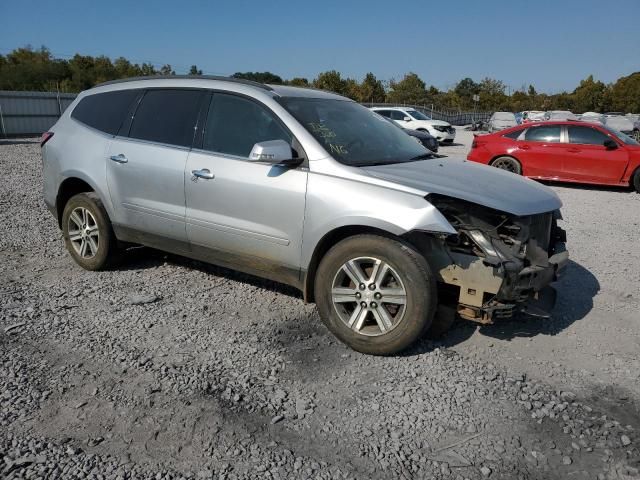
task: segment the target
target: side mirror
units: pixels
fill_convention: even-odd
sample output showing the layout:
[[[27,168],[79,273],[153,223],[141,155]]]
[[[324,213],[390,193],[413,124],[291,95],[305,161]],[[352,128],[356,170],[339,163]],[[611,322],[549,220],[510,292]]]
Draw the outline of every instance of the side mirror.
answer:
[[[612,139],[608,139],[603,142],[604,147],[608,150],[614,150],[618,148],[618,144],[613,140]]]
[[[407,116],[406,115],[403,119],[403,121],[407,122],[410,121],[411,121],[411,117]]]
[[[253,162],[257,162],[275,165],[299,165],[304,160],[301,158],[293,158],[291,146],[285,141],[280,139],[255,143],[249,155],[249,160]]]

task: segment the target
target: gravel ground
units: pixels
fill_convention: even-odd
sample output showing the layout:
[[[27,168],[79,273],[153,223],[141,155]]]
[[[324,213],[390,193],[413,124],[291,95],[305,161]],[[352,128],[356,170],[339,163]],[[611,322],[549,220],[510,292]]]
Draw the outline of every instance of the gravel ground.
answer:
[[[640,195],[622,190],[552,185],[562,198],[572,261],[558,286],[559,302],[550,320],[521,319],[481,328],[461,322],[441,342],[422,341],[400,357],[380,358],[356,354],[337,342],[321,323],[313,305],[304,305],[298,293],[280,285],[144,248],[131,250],[118,270],[96,273],[80,270],[64,251],[61,235],[41,199],[40,158],[38,143],[28,140],[0,143],[0,478],[142,478],[304,478],[599,479],[640,479],[640,324],[640,252],[638,248]],[[459,144],[440,149],[444,154],[466,154],[472,134],[459,130]]]

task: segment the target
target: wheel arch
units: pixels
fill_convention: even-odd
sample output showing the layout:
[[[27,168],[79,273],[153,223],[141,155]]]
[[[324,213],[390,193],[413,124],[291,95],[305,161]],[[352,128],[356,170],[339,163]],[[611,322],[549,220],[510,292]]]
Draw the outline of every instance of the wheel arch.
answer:
[[[373,234],[389,238],[399,239],[399,236],[387,230],[380,228],[367,225],[347,225],[335,228],[324,235],[316,245],[304,276],[303,283],[303,294],[305,303],[312,303],[315,301],[314,294],[314,289],[316,273],[321,260],[332,247],[344,239],[357,235],[364,234]]]
[[[314,292],[315,279],[318,267],[322,259],[331,248],[340,242],[350,237],[363,234],[368,234],[377,235],[382,237],[400,241],[410,245],[419,253],[424,256],[428,263],[430,262],[425,253],[416,242],[420,240],[420,235],[434,236],[437,232],[420,231],[416,230],[400,233],[395,233],[389,230],[369,225],[347,225],[336,228],[328,232],[320,239],[313,252],[302,282],[303,292],[303,296],[305,303],[315,303]]]
[[[109,217],[112,218],[111,205],[109,201],[109,197],[86,175],[83,172],[77,171],[64,172],[64,179],[60,184],[56,196],[56,215],[59,227],[61,227],[63,211],[66,204],[70,198],[79,193],[92,192],[96,193],[102,202],[105,209]]]

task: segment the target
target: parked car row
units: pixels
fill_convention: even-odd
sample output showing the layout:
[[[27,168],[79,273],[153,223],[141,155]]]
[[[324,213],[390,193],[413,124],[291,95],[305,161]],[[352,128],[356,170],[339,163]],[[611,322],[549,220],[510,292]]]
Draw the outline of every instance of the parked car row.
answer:
[[[42,140],[44,199],[61,230],[68,253],[79,266],[92,271],[115,266],[120,249],[129,245],[144,245],[282,282],[301,290],[305,301],[316,303],[323,323],[342,341],[361,353],[391,354],[406,348],[425,333],[439,335],[451,325],[456,314],[464,319],[484,324],[524,310],[540,315],[541,302],[554,297],[549,287],[568,262],[564,231],[559,227],[561,201],[551,189],[531,180],[459,158],[441,159],[380,115],[380,110],[395,122],[416,130],[426,129],[442,142],[454,140],[455,131],[446,122],[436,122],[409,108],[378,109],[374,112],[348,99],[329,92],[220,77],[167,77],[137,78],[105,83],[80,94]]]
[[[436,138],[439,143],[444,144],[449,144],[454,142],[456,132],[450,123],[439,120],[434,120],[425,114],[413,108],[405,107],[373,107],[370,109],[379,114],[392,120],[405,129],[425,132]]]
[[[548,121],[528,123],[492,134],[475,136],[470,153],[467,158],[472,161],[489,165],[534,179],[621,186],[630,186],[640,193],[640,143],[627,135],[612,128],[608,123],[604,124],[578,121]]]

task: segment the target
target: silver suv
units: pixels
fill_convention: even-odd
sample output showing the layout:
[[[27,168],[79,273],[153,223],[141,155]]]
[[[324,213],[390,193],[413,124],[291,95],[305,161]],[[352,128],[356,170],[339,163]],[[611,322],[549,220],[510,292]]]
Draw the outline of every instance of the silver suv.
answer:
[[[80,94],[54,127],[43,136],[44,200],[60,225],[69,254],[83,269],[98,270],[110,267],[123,247],[141,244],[279,281],[300,288],[306,301],[315,302],[326,326],[342,341],[360,352],[389,355],[404,349],[424,333],[441,334],[456,316],[482,323],[510,316],[542,293],[567,260],[564,233],[557,225],[561,202],[549,188],[504,171],[460,159],[439,159],[400,129],[359,104],[329,92],[213,77],[156,77],[107,83]]]

